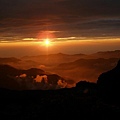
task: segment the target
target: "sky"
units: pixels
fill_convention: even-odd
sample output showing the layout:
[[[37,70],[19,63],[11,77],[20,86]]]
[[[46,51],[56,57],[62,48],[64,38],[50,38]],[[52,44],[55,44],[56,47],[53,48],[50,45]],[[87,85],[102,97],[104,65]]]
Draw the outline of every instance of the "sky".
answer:
[[[81,53],[91,53],[99,51],[120,49],[120,12],[119,14],[120,8],[120,0],[0,0],[0,56],[15,56],[34,55],[48,53],[54,53],[61,52],[71,54],[83,52]],[[51,42],[49,48],[43,43],[48,37]]]

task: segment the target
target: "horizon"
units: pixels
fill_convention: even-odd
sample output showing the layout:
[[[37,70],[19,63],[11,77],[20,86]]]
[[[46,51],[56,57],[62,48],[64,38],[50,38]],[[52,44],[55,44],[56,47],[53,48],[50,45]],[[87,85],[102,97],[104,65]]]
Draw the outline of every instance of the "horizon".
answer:
[[[30,55],[49,54],[62,52],[68,54],[76,54],[80,53],[89,54],[101,51],[120,49],[120,13],[119,15],[120,7],[119,8],[120,0],[91,0],[90,2],[86,0],[74,0],[74,2],[71,0],[14,0],[0,0],[0,15],[1,13],[0,22],[1,22],[0,27],[1,28],[0,33],[0,56],[8,57],[12,56],[16,56],[20,57],[21,56]]]
[[[98,53],[102,53],[111,52],[115,52],[120,51],[120,49],[115,49],[113,50],[104,50],[98,51],[91,53],[81,53],[83,52],[75,53],[70,53],[72,54],[68,53],[60,52],[45,54],[44,53],[42,54],[31,55],[17,56],[0,56],[0,58],[18,58],[27,57],[31,57],[44,56],[57,55],[72,55],[70,56],[75,55],[92,55]]]
[[[95,40],[97,41],[89,40],[79,41],[81,40],[77,41],[59,42],[51,42],[49,43],[51,44],[47,45],[43,42],[36,42],[30,43],[32,42],[24,43],[4,43],[0,44],[0,57],[14,57],[31,56],[41,55],[56,54],[61,53],[73,55],[71,54],[80,54],[78,53],[85,54],[91,54],[102,51],[109,51],[120,50],[120,41],[118,40],[112,40],[108,41],[104,40]]]

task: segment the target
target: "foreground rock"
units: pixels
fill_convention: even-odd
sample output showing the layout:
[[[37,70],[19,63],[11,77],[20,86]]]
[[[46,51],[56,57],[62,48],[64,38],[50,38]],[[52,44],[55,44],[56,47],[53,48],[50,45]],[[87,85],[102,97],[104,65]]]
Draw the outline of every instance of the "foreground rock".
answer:
[[[111,70],[101,74],[98,78],[97,83],[100,96],[106,101],[111,103],[118,104],[120,105],[120,101],[119,103],[120,99],[120,60],[119,60],[116,66],[116,67]]]

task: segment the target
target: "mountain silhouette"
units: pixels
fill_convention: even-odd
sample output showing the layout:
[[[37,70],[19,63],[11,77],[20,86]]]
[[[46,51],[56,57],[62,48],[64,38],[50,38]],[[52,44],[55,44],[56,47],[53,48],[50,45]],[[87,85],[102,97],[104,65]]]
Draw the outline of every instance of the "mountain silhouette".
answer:
[[[9,65],[0,65],[0,87],[3,88],[19,90],[24,90],[41,89],[59,89],[63,87],[64,85],[64,88],[67,84],[65,79],[64,81],[64,78],[56,74],[46,73],[44,70],[36,68],[32,68],[25,70],[21,69],[17,69]],[[39,80],[41,81],[38,81]]]
[[[112,51],[104,51],[98,52],[94,54],[92,54],[92,56],[97,57],[101,58],[99,57],[105,58],[119,58],[120,54],[120,50],[116,50]],[[111,56],[112,56],[113,57],[111,57]]]
[[[46,73],[42,70],[37,68],[31,68],[27,70],[22,70],[22,72],[28,76],[33,76],[35,79],[36,75],[44,75]]]
[[[49,74],[51,75],[47,75],[48,83],[51,84],[55,84],[56,85],[58,81],[59,80],[63,78],[56,74]]]
[[[19,76],[22,74],[26,74],[27,78],[28,76],[29,78],[27,81],[27,82],[31,82],[29,81],[33,82],[33,79],[30,78],[35,78],[37,75],[42,75],[46,73],[43,71],[43,70],[35,68],[33,68],[26,70],[17,69],[9,65],[0,65],[0,87],[4,88],[13,89],[19,89],[20,85],[19,87],[19,84],[16,79],[18,75]],[[25,81],[24,79],[23,82]]]
[[[115,68],[113,68],[113,69],[103,73],[98,77],[97,83],[100,96],[102,96],[103,99],[108,102],[109,101],[110,103],[114,103],[119,104],[120,98],[120,89],[119,91],[120,83],[120,60],[119,60]]]
[[[21,61],[20,59],[12,57],[8,57],[10,58],[0,58],[0,64],[11,63],[17,63]]]
[[[86,120],[91,119],[104,120],[112,118],[116,119],[116,116],[120,114],[119,97],[120,69],[120,59],[117,64],[116,67],[109,71],[105,72],[101,74],[100,75],[97,81],[97,84],[95,83],[88,82],[84,80],[84,81],[77,82],[75,87],[71,88],[66,88],[55,90],[20,90],[22,91],[16,90],[12,90],[0,88],[0,95],[1,99],[0,106],[0,114],[1,118],[7,119],[11,118],[12,119],[23,120],[27,120],[32,118],[35,119],[41,119],[39,118],[49,119],[53,118],[57,119],[70,118],[76,119],[80,118],[84,118]],[[34,73],[39,74],[38,73],[42,74],[43,71],[40,69],[36,69],[32,68],[27,70],[19,70],[10,66],[6,65],[0,65],[0,82],[2,81],[7,87],[8,88],[16,86],[16,88],[18,87],[16,81],[10,76],[14,75],[13,76],[19,73],[27,71],[28,75],[33,72]],[[48,77],[49,84],[56,84],[58,79],[64,80],[58,75],[56,74],[52,74],[54,75],[50,75],[46,76]],[[16,72],[13,75],[12,72]]]
[[[17,69],[9,65],[0,65],[0,76],[7,75],[5,76],[11,75],[12,76],[16,76],[21,74],[25,74],[29,76],[32,76],[44,74],[46,73],[42,70],[37,68],[32,68],[25,70]]]

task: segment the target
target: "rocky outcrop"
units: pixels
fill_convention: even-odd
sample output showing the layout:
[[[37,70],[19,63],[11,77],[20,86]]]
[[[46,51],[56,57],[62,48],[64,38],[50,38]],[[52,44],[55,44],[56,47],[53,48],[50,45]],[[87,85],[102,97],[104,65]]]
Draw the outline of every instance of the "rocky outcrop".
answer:
[[[102,96],[103,99],[108,101],[112,103],[119,103],[120,97],[119,99],[120,95],[120,60],[119,60],[116,66],[116,67],[109,71],[103,73],[99,76],[97,81],[98,89],[100,96]]]

